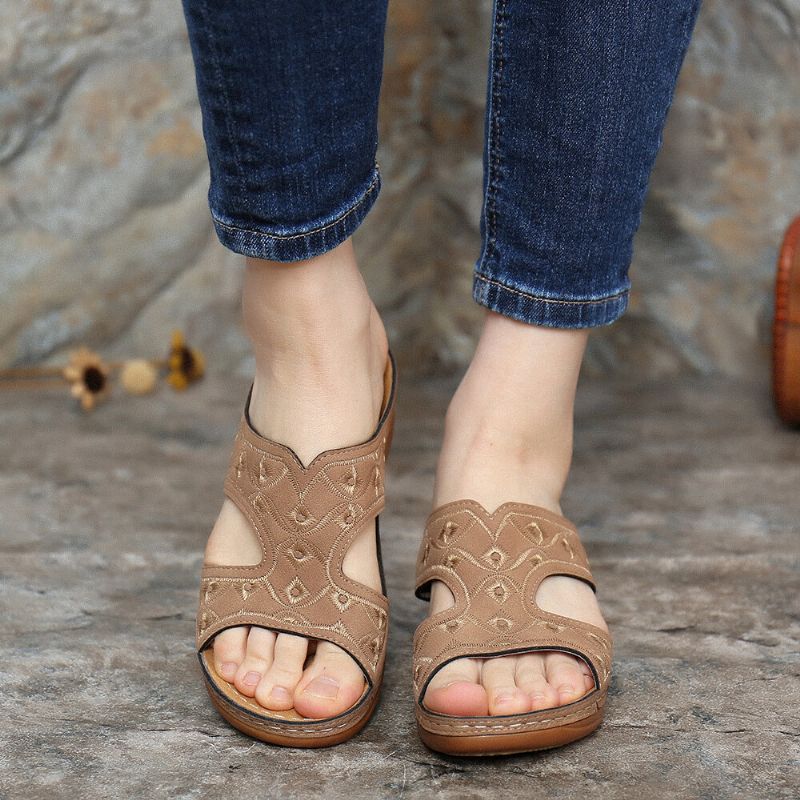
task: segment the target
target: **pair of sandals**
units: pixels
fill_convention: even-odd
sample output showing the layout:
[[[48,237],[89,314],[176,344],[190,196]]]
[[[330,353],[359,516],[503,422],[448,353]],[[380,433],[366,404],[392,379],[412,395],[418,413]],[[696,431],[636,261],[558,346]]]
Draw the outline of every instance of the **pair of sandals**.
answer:
[[[224,492],[246,516],[259,537],[264,557],[256,566],[203,566],[196,633],[197,650],[209,696],[222,717],[242,732],[269,743],[297,747],[324,747],[348,740],[367,723],[377,703],[382,683],[390,610],[381,563],[381,592],[351,579],[342,571],[345,554],[364,526],[374,519],[380,564],[379,514],[384,506],[384,475],[395,415],[396,365],[390,352],[384,376],[384,398],[379,423],[371,437],[359,445],[324,451],[305,467],[291,448],[257,434],[249,418],[251,384],[225,476]],[[424,620],[416,630],[413,646],[413,680],[416,718],[421,739],[431,749],[450,755],[497,755],[546,749],[572,742],[594,731],[602,721],[610,675],[612,647],[608,633],[598,627],[542,610],[533,602],[540,583],[550,575],[568,575],[594,586],[587,559],[574,524],[546,508],[520,503],[505,503],[491,514],[475,500],[464,499],[443,505],[429,514],[417,561],[416,597],[429,600],[431,581],[443,581],[455,596],[455,605]],[[351,655],[365,673],[365,688],[358,702],[336,717],[316,720],[302,717],[295,711],[271,711],[238,691],[215,671],[211,643],[222,629],[252,625],[334,643]],[[503,716],[460,717],[430,711],[424,704],[425,691],[436,671],[459,657],[484,657],[557,650],[581,657],[590,667],[595,687],[577,701],[555,708]]]

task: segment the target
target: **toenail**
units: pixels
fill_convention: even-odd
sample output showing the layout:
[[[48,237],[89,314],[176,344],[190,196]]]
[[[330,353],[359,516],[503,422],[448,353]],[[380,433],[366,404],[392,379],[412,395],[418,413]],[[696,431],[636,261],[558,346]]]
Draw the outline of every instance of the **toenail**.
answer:
[[[274,686],[271,691],[269,696],[272,700],[283,703],[291,699],[291,695],[287,689],[283,687],[279,686]]]
[[[228,680],[232,680],[234,677],[238,668],[237,664],[234,662],[226,662],[221,665],[219,672],[222,676]]]
[[[257,686],[261,679],[261,676],[258,672],[252,671],[247,673],[244,677],[243,682],[246,686],[250,686],[252,687]]]
[[[514,693],[508,692],[499,692],[495,697],[495,703],[505,703],[513,700],[515,696]]]
[[[310,694],[321,698],[332,699],[336,697],[338,693],[339,684],[336,680],[327,676],[320,676],[311,681],[304,691],[304,693]]]

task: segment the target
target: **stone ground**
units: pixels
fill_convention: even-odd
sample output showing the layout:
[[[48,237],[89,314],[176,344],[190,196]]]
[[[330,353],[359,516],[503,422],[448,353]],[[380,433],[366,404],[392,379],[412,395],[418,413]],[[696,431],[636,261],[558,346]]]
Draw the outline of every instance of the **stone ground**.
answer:
[[[616,648],[615,675],[606,721],[598,733],[563,750],[491,760],[459,760],[430,753],[415,736],[409,674],[411,635],[425,608],[411,593],[413,560],[428,504],[443,407],[453,382],[401,383],[399,418],[387,484],[389,503],[382,527],[386,568],[393,607],[391,653],[382,704],[363,734],[341,746],[321,751],[293,751],[256,743],[227,726],[213,710],[202,687],[193,649],[193,621],[202,547],[222,499],[221,479],[247,387],[246,379],[212,375],[182,396],[165,389],[150,398],[117,397],[87,416],[63,392],[0,393],[0,501],[3,595],[0,751],[0,798],[339,798],[648,797],[661,798],[796,798],[800,772],[798,649],[798,519],[800,515],[800,436],[777,423],[764,387],[726,380],[687,378],[644,383],[583,380],[579,391],[575,461],[563,508],[583,532]]]

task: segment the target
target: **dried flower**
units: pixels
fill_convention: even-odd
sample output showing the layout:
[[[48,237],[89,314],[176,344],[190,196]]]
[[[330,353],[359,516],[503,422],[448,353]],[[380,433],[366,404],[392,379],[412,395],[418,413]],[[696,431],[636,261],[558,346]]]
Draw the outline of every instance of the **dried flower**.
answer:
[[[181,331],[176,329],[172,334],[170,354],[168,358],[169,372],[166,380],[175,390],[184,390],[190,384],[203,376],[205,368],[205,360],[201,352],[187,345]]]
[[[108,396],[110,392],[109,368],[97,353],[84,346],[70,352],[69,363],[63,368],[62,375],[71,385],[71,394],[79,399],[82,408],[87,411],[93,409],[96,403]]]

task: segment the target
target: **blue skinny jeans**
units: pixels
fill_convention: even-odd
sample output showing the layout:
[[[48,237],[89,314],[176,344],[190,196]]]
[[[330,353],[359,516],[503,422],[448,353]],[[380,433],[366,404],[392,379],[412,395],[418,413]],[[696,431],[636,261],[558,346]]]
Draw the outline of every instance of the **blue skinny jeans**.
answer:
[[[492,311],[532,324],[566,328],[599,326],[613,322],[627,309],[633,236],[639,224],[646,189],[677,79],[701,0],[494,0],[488,67],[480,253],[475,263],[473,297]],[[381,176],[376,160],[378,102],[382,76],[387,0],[182,0],[193,54],[210,171],[209,207],[221,244],[240,254],[289,263],[329,251],[350,236],[365,218],[380,192]]]

